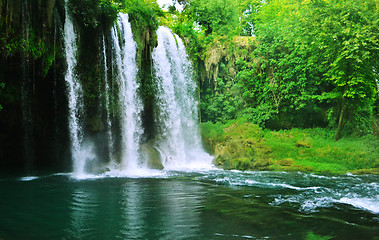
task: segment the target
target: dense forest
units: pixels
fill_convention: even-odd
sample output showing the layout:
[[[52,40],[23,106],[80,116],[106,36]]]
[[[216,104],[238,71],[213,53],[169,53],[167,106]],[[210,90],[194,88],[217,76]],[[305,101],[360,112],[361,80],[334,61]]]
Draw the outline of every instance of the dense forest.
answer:
[[[101,36],[112,28],[119,12],[128,13],[138,47],[137,59],[144,103],[143,123],[146,129],[152,128],[146,135],[153,135],[154,127],[151,123],[151,108],[154,97],[154,87],[150,74],[151,50],[157,46],[156,31],[160,25],[165,25],[183,39],[193,64],[198,85],[198,96],[204,141],[212,148],[217,148],[214,138],[222,138],[222,133],[214,135],[218,128],[225,128],[237,122],[258,128],[262,131],[281,131],[298,128],[310,131],[314,130],[337,141],[344,138],[357,139],[367,135],[365,142],[373,143],[368,154],[370,164],[359,168],[377,168],[377,143],[379,111],[379,8],[379,2],[375,0],[271,0],[267,1],[251,0],[177,0],[162,10],[154,0],[69,0],[68,5],[79,31],[78,73],[84,85],[84,101],[86,105],[87,130],[95,136],[103,129],[98,107],[102,97],[100,86],[103,72],[100,68]],[[2,147],[0,154],[5,160],[13,152],[19,158],[31,151],[21,145],[31,139],[38,145],[49,146],[50,155],[67,156],[67,151],[59,145],[67,144],[67,120],[61,109],[67,108],[64,95],[64,84],[58,80],[64,75],[65,64],[62,49],[62,33],[59,29],[64,21],[64,0],[42,1],[38,0],[22,1],[0,0],[0,45],[1,63],[0,67],[1,141]],[[255,168],[249,163],[244,167],[233,165],[228,168]],[[26,129],[33,129],[31,134],[24,134],[20,126]],[[13,166],[12,159],[3,166]],[[43,165],[49,161],[35,160]],[[52,129],[56,129],[54,134],[47,134]],[[250,144],[248,148],[260,148]],[[147,136],[148,141],[155,136]],[[25,122],[25,117],[32,119]],[[260,154],[267,156],[264,151]]]

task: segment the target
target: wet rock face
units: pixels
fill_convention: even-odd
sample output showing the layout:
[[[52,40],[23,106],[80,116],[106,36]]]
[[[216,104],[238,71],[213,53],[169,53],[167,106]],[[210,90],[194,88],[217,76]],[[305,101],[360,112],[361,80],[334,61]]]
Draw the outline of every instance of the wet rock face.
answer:
[[[0,0],[0,82],[5,86],[0,93],[0,103],[4,109],[0,113],[0,125],[2,129],[0,135],[0,171],[9,172],[21,172],[25,174],[32,174],[45,169],[64,170],[69,169],[66,145],[68,141],[68,137],[66,133],[67,125],[65,114],[66,105],[65,88],[62,78],[65,67],[62,63],[59,25],[61,21],[59,5],[55,0]]]

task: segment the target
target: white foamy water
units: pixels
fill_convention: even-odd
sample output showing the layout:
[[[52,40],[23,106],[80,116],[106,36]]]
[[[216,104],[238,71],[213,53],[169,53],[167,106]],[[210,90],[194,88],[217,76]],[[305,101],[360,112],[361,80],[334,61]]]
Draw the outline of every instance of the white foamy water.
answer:
[[[27,177],[22,177],[18,180],[23,181],[32,181],[37,179],[40,177],[34,176],[25,176]]]
[[[108,76],[108,72],[107,57],[106,50],[105,37],[103,34],[102,39],[102,53],[104,69],[103,68],[104,74],[103,74],[105,89],[104,95],[105,101],[106,116],[107,130],[108,150],[108,158],[111,163],[115,162],[114,161],[113,157],[114,151],[114,138],[112,130],[112,117],[111,119],[112,114],[111,113],[110,98],[112,94],[108,81],[109,81]]]
[[[379,195],[377,195],[376,198],[362,198],[356,197],[358,198],[352,198],[344,197],[339,200],[337,200],[337,202],[351,205],[357,208],[367,210],[375,214],[379,214]]]
[[[119,13],[117,24],[111,29],[112,41],[114,52],[114,58],[112,63],[117,71],[117,82],[119,86],[119,95],[121,114],[121,127],[122,147],[121,162],[119,168],[122,170],[138,170],[139,168],[143,168],[144,165],[140,156],[140,143],[143,130],[141,123],[141,113],[143,109],[142,101],[138,93],[139,84],[137,82],[137,70],[136,59],[137,45],[133,39],[132,31],[127,14]]]
[[[200,135],[198,120],[198,102],[196,97],[196,84],[193,78],[192,67],[185,50],[182,40],[165,27],[159,27],[157,31],[158,41],[158,45],[154,50],[152,54],[155,76],[155,80],[157,85],[156,102],[157,113],[155,121],[158,127],[159,135],[159,140],[156,146],[162,158],[162,163],[165,169],[177,170],[195,168],[211,168],[212,157],[203,150]]]
[[[220,184],[224,184],[232,186],[251,187],[273,191],[272,200],[269,204],[276,206],[287,204],[298,207],[299,211],[304,212],[316,212],[323,208],[333,207],[337,204],[343,204],[376,214],[379,214],[379,183],[365,180],[366,178],[371,179],[371,176],[344,175],[334,176],[327,176],[303,173],[269,172],[251,172],[229,171],[225,175],[222,170],[218,172],[212,171],[206,178]]]
[[[65,0],[65,14],[64,35],[65,55],[67,64],[67,68],[65,78],[68,94],[69,122],[69,126],[71,145],[71,150],[74,174],[78,176],[85,174],[85,169],[87,161],[92,161],[95,157],[92,151],[92,146],[91,142],[87,141],[86,146],[83,146],[84,142],[84,137],[83,128],[81,122],[82,115],[84,114],[83,93],[82,87],[75,70],[77,63],[76,57],[77,51],[77,36],[68,8],[68,0]]]

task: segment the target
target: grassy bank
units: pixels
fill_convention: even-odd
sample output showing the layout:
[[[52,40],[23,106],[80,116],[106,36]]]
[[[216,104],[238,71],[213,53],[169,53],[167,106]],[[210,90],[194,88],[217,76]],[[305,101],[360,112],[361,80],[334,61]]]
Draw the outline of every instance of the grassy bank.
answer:
[[[370,135],[362,137],[347,137],[337,141],[334,140],[334,131],[319,128],[311,129],[296,129],[275,131],[265,130],[256,125],[250,123],[243,119],[237,119],[224,124],[218,123],[203,123],[201,129],[204,143],[206,147],[215,157],[215,164],[225,169],[252,170],[305,171],[342,174],[347,172],[354,173],[372,173],[379,174],[379,140],[377,137]]]

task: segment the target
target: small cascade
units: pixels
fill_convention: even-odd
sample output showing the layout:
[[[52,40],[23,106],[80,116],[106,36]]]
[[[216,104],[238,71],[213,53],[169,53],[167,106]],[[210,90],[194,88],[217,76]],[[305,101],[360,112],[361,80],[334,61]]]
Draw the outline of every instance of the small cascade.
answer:
[[[67,63],[67,70],[65,76],[68,94],[69,120],[69,127],[71,142],[71,146],[73,166],[73,171],[76,176],[80,176],[85,174],[86,161],[94,160],[94,155],[92,152],[92,146],[88,145],[84,146],[84,135],[81,120],[82,114],[84,113],[83,92],[81,84],[75,72],[75,68],[77,64],[76,56],[77,50],[77,46],[76,42],[77,38],[72,20],[68,10],[68,0],[65,0],[65,14],[64,35],[65,55]]]
[[[212,157],[203,151],[198,123],[198,102],[196,98],[196,84],[193,79],[193,73],[191,64],[182,41],[178,36],[174,34],[168,28],[160,26],[157,31],[158,41],[158,47],[154,49],[152,56],[155,73],[155,78],[157,86],[156,103],[157,112],[155,121],[159,129],[159,140],[157,144],[157,148],[161,155],[163,165],[165,169],[200,168],[207,168],[211,167]]]
[[[105,37],[103,34],[102,41],[102,47],[103,67],[104,67],[103,71],[104,87],[105,89],[104,94],[105,104],[107,129],[108,151],[108,157],[111,164],[114,165],[113,152],[114,154],[114,137],[112,131],[112,118],[110,110],[111,109],[110,102],[111,90],[108,81],[109,81],[108,76],[108,72],[107,59],[106,50]]]
[[[143,107],[142,101],[138,94],[137,72],[136,57],[137,46],[133,38],[131,27],[128,18],[127,14],[120,13],[117,22],[117,26],[114,26],[111,32],[112,42],[114,52],[112,61],[113,67],[117,72],[117,82],[119,89],[119,95],[121,122],[121,155],[120,170],[134,170],[142,167],[142,160],[140,157],[140,142],[143,131],[141,120],[141,114]]]

